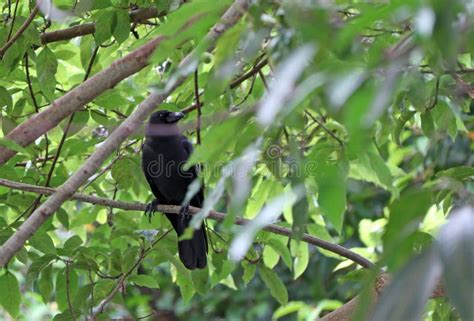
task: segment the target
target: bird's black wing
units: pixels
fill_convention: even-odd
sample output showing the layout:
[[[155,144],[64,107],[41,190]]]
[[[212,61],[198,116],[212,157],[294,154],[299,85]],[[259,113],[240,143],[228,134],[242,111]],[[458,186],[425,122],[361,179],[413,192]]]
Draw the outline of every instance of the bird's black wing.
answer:
[[[196,267],[200,268],[204,268],[207,264],[208,243],[206,229],[203,224],[199,229],[195,230],[194,234],[192,238],[189,243],[182,242],[179,246],[188,247],[186,246],[191,246],[196,260]],[[198,207],[202,207],[204,201],[204,197],[203,186],[200,189],[190,202],[190,205]],[[193,151],[193,147],[190,141],[184,136],[182,136],[182,143],[187,155],[188,160]],[[198,176],[198,172],[197,166],[193,166],[189,169],[192,173],[195,180]],[[190,223],[191,217],[186,219],[186,225]]]
[[[204,196],[203,187],[200,188],[200,189],[190,202],[190,205],[201,208],[203,204],[204,200]],[[193,151],[194,150],[191,142],[184,136],[182,136],[182,140],[183,146],[187,154],[187,158],[188,160]],[[192,174],[195,180],[198,176],[199,169],[198,165],[194,165],[188,170],[190,170]]]
[[[159,191],[154,178],[151,172],[150,166],[152,161],[156,158],[154,155],[155,154],[153,150],[148,146],[147,146],[145,142],[142,147],[142,166],[143,172],[148,183],[156,199],[161,203],[165,202],[166,204],[166,201],[163,196]]]

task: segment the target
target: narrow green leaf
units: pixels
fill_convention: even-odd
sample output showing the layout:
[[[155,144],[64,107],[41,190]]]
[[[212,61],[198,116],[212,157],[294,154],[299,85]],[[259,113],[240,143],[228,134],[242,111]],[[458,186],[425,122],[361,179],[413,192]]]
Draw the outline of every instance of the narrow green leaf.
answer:
[[[157,282],[154,278],[149,275],[142,274],[138,274],[130,277],[128,279],[129,282],[132,282],[138,286],[152,288],[159,288],[159,286]]]
[[[309,262],[309,251],[308,244],[305,242],[299,242],[292,240],[291,241],[291,246],[290,244],[292,254],[294,258],[294,279],[296,280],[297,278],[303,274],[307,267]]]
[[[266,286],[270,289],[271,295],[282,305],[288,303],[288,293],[286,287],[276,273],[272,270],[262,265],[259,265],[259,273]]]
[[[38,282],[38,289],[42,297],[44,303],[46,304],[48,303],[52,293],[54,287],[53,282],[53,277],[52,273],[53,269],[51,264],[41,271],[41,275]]]
[[[43,93],[50,101],[54,100],[54,93],[56,85],[56,79],[55,75],[57,71],[58,66],[58,62],[56,57],[54,53],[48,47],[44,47],[44,48],[38,56],[36,61],[36,65],[38,77],[39,84],[40,88]]]

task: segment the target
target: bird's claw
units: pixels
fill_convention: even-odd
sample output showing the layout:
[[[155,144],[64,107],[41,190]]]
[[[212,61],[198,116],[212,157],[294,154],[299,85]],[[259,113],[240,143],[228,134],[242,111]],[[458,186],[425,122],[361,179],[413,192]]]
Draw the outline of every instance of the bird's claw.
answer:
[[[188,204],[181,206],[181,207],[179,211],[179,214],[181,218],[181,220],[185,220],[183,219],[188,215],[189,211],[189,204]]]
[[[159,201],[156,199],[155,199],[148,204],[147,205],[145,210],[145,214],[148,218],[150,223],[151,223],[151,220],[155,212],[157,205],[159,205]]]

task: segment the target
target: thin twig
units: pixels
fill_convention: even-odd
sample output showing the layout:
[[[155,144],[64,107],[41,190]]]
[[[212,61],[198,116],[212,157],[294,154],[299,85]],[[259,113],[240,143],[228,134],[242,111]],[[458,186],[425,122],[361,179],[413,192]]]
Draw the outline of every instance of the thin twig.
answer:
[[[437,105],[438,101],[439,88],[440,82],[440,77],[437,77],[436,82],[435,88],[434,99],[433,101],[428,108],[425,109],[428,111],[432,109]]]
[[[36,99],[36,97],[33,90],[32,81],[30,75],[29,68],[29,64],[28,53],[25,53],[25,68],[27,83],[30,94],[36,114],[40,112],[40,109]],[[45,166],[49,156],[49,145],[47,133],[44,134],[45,142],[45,155],[42,167],[44,167]]]
[[[153,249],[155,245],[165,237],[172,229],[168,230],[155,240],[148,249],[141,248],[139,257],[131,268],[117,281],[117,285],[112,290],[107,297],[103,300],[95,310],[92,317],[95,318],[96,316],[104,311],[105,307],[113,298],[116,293],[124,284],[126,280],[140,264],[143,260]]]
[[[19,4],[19,0],[16,0],[15,7],[13,14],[13,16],[10,29],[7,37],[7,41],[11,39],[11,37],[13,30],[17,13],[18,6]]]
[[[201,114],[202,116],[199,90],[198,69],[200,68],[197,68],[194,74],[194,86],[195,100],[197,108],[197,122],[196,127],[197,141],[197,145],[201,145]]]
[[[342,149],[343,147],[344,149],[344,143],[330,130],[320,121],[316,118],[309,112],[306,110],[305,109],[305,113],[325,131],[334,139],[338,142]]]
[[[70,268],[69,264],[70,264],[67,260],[66,262],[66,295],[67,299],[68,307],[70,311],[72,319],[75,321],[76,319],[71,301],[70,292]]]
[[[258,73],[260,77],[261,78],[264,85],[266,89],[267,91],[269,87],[264,75],[262,71],[260,70],[259,69]]]
[[[266,66],[268,62],[268,58],[266,57],[260,61],[255,64],[254,65],[249,71],[243,74],[232,81],[229,88],[233,89],[240,85],[243,82],[248,79],[252,77],[256,74],[260,72],[262,68]]]

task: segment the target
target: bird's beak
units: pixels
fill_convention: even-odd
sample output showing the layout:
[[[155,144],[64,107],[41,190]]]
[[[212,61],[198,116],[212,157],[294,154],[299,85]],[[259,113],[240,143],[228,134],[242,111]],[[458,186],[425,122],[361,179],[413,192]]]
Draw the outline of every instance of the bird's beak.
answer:
[[[185,115],[181,112],[170,112],[166,117],[166,122],[169,123],[174,123],[178,121],[184,117]]]

